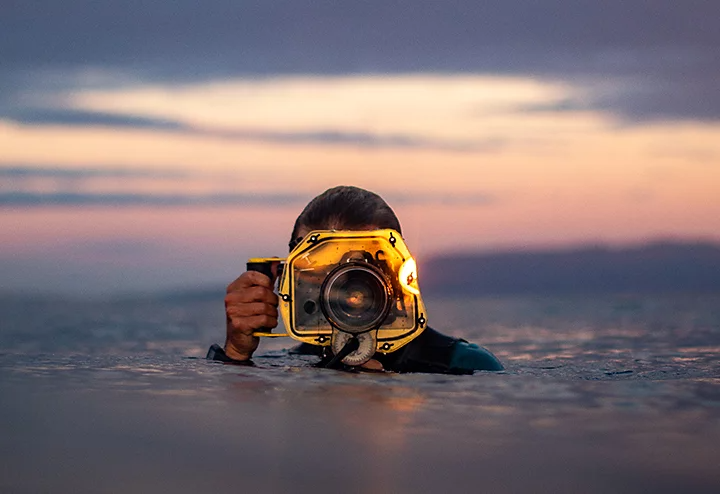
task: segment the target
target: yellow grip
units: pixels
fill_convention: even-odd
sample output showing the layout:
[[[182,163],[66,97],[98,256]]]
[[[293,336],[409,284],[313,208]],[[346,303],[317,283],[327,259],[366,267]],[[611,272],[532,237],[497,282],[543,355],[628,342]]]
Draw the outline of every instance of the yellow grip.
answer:
[[[259,337],[285,337],[290,336],[286,333],[276,333],[260,331],[256,331],[258,332],[253,332],[252,336]]]

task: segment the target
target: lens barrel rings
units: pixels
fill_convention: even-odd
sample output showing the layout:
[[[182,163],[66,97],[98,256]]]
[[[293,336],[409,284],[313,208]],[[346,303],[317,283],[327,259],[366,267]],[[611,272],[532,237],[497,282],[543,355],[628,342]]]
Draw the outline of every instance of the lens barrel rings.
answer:
[[[328,274],[322,285],[320,303],[323,313],[330,323],[341,331],[356,334],[379,328],[387,316],[392,304],[392,287],[381,270],[375,266],[366,262],[350,262],[340,265]]]

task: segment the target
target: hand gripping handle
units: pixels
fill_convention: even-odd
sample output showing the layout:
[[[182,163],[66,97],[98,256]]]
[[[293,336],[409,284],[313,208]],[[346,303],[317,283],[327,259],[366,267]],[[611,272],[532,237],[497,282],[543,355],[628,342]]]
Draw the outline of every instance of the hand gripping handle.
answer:
[[[256,271],[261,273],[265,275],[272,280],[273,279],[272,266],[272,262],[268,260],[251,259],[246,263],[247,271]]]
[[[262,273],[272,280],[273,278],[272,266],[273,262],[281,263],[283,259],[277,258],[252,258],[254,259],[249,259],[246,265],[247,271],[256,271]],[[287,336],[285,333],[272,333],[271,329],[263,327],[254,332],[252,336],[275,337]]]

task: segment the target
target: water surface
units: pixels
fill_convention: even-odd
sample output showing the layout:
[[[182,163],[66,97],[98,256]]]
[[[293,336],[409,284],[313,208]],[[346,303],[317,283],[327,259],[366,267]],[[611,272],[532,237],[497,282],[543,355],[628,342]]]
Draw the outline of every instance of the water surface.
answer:
[[[493,492],[718,492],[720,477],[720,295],[480,298],[427,301],[433,326],[483,345],[495,352],[507,366],[506,372],[461,376],[349,373],[313,368],[313,358],[288,355],[288,340],[263,343],[254,368],[226,365],[201,359],[210,343],[222,341],[222,301],[189,297],[82,301],[6,296],[0,300],[0,377],[2,440],[0,444],[0,491],[16,493],[57,492],[191,492],[252,489],[256,492],[476,492],[484,489]]]

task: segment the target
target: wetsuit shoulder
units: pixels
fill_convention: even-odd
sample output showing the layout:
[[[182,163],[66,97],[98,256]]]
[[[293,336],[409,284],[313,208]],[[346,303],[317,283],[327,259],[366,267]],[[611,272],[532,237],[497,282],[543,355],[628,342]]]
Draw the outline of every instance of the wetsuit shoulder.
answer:
[[[499,371],[505,369],[497,357],[488,350],[476,344],[460,339],[455,343],[450,363],[450,369],[461,369],[470,371],[479,370]]]
[[[455,374],[470,374],[477,370],[499,371],[503,369],[502,364],[491,352],[484,348],[461,339],[445,335],[431,328],[427,328],[421,335],[396,352],[384,355],[379,354],[379,359],[387,370],[398,372],[413,372]]]

